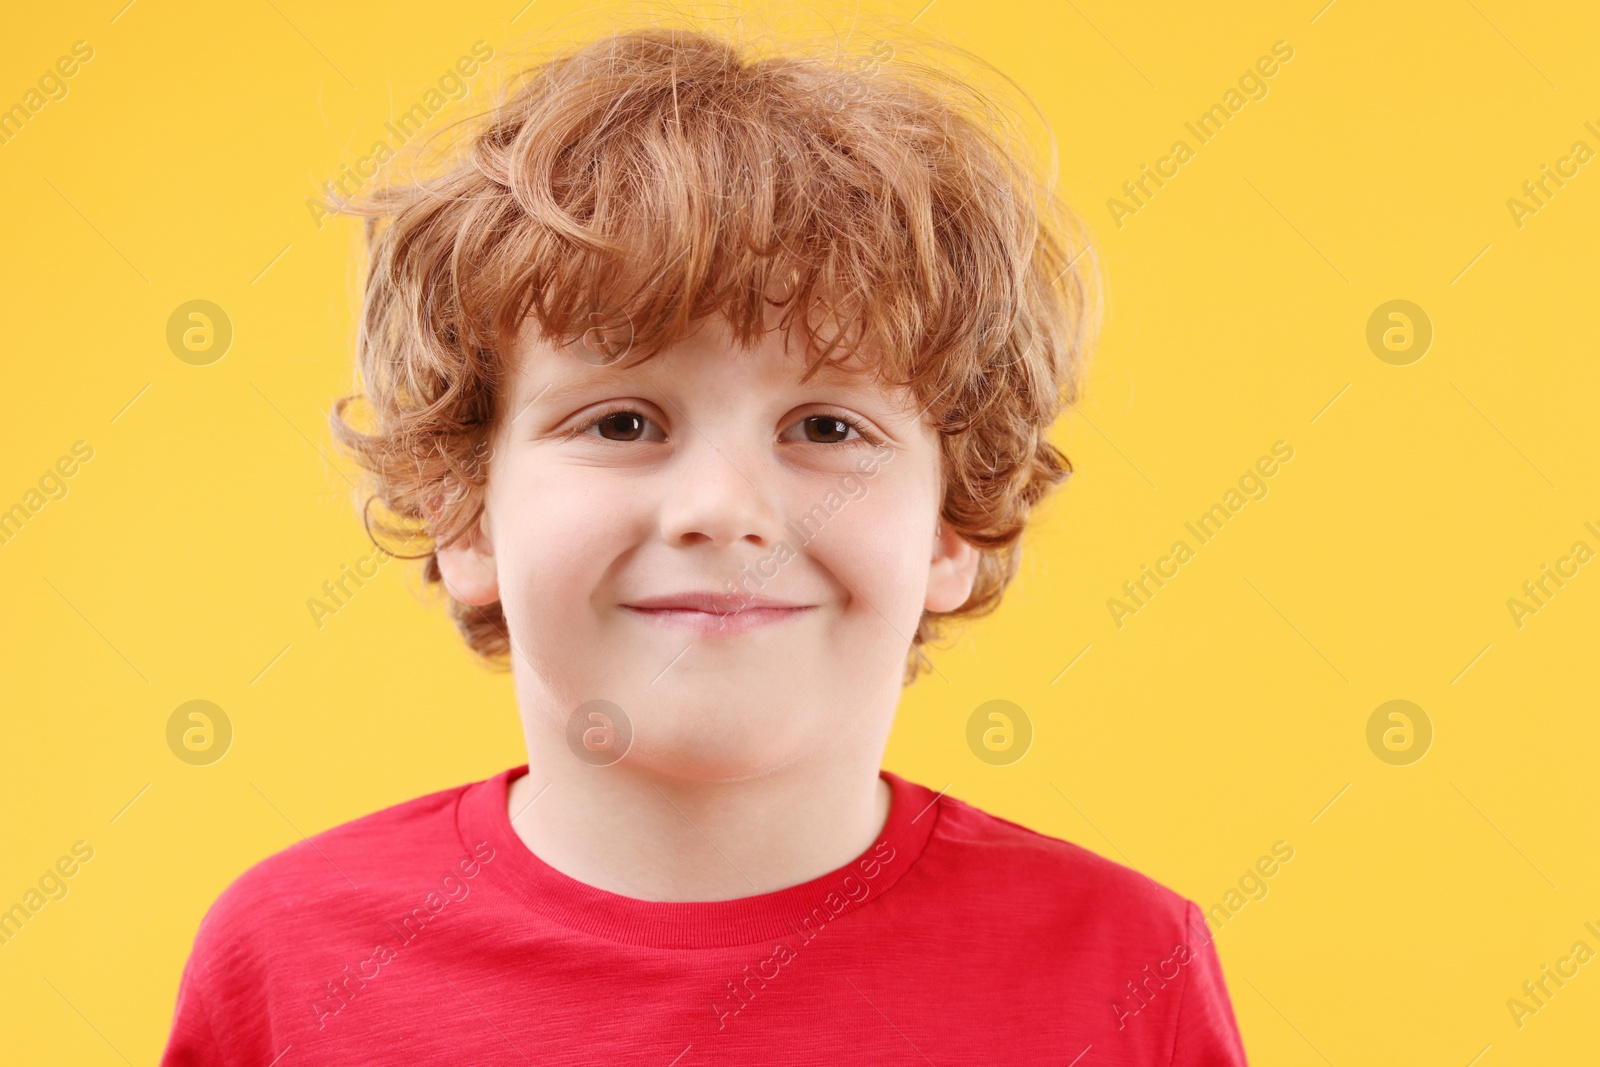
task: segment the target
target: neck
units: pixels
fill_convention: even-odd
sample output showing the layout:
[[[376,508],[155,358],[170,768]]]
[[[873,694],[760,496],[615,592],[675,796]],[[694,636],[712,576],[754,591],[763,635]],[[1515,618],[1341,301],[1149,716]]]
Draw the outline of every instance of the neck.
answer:
[[[831,753],[811,764],[794,764],[770,773],[734,781],[710,781],[671,776],[625,759],[609,766],[588,766],[544,745],[529,744],[529,773],[511,784],[507,809],[517,835],[540,860],[568,876],[593,887],[637,899],[666,902],[719,901],[773,892],[817,878],[843,866],[870,848],[886,823],[891,789],[879,776],[877,752]]]

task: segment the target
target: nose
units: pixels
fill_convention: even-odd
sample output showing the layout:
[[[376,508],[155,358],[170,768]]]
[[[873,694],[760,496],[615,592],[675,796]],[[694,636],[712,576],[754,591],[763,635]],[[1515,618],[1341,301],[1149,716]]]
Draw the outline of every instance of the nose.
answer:
[[[660,506],[661,534],[667,543],[675,546],[708,545],[724,549],[745,540],[767,548],[781,539],[784,522],[774,475],[756,444],[734,440],[733,434],[721,434],[716,441],[694,429],[683,435]]]

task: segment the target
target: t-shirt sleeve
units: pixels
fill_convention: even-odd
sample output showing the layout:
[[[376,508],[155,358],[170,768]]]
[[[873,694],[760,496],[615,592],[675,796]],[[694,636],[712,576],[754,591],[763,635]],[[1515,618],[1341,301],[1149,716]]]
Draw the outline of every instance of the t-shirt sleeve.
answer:
[[[160,1063],[160,1067],[225,1067],[225,1061],[212,1026],[206,1002],[206,987],[203,943],[197,940],[181,976],[172,1027]]]
[[[1170,1067],[1246,1067],[1247,1061],[1214,944],[1199,908],[1188,901],[1186,918],[1189,930],[1206,935],[1200,944],[1191,943],[1191,953],[1179,1008]]]

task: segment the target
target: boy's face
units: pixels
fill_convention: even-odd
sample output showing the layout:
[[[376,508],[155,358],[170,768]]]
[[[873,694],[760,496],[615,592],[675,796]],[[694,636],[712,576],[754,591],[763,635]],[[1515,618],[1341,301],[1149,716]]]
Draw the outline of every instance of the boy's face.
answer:
[[[936,530],[943,489],[938,439],[908,391],[883,388],[861,373],[826,367],[801,386],[805,358],[772,329],[754,350],[735,349],[722,319],[710,318],[696,332],[636,367],[613,362],[581,343],[557,349],[524,329],[490,454],[485,512],[475,530],[438,554],[445,582],[455,598],[479,606],[500,599],[513,646],[511,661],[531,754],[567,759],[569,718],[586,702],[600,698],[619,707],[634,735],[625,757],[667,775],[728,781],[836,756],[879,759],[901,691],[906,655],[923,609],[951,611],[967,600],[975,578],[978,550],[948,530]],[[661,601],[695,593],[720,595],[722,601],[666,605]]]

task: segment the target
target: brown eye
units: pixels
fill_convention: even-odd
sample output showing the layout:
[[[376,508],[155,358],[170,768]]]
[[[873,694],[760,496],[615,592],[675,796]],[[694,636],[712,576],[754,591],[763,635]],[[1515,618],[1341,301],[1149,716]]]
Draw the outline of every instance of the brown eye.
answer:
[[[615,411],[600,417],[593,425],[600,428],[602,437],[609,440],[628,441],[636,440],[643,433],[645,420],[639,413],[631,411]]]
[[[588,436],[595,436],[603,440],[619,443],[627,443],[649,440],[650,429],[654,424],[653,420],[632,408],[614,408],[597,416],[590,418],[567,432],[566,437],[573,440]]]
[[[786,430],[785,439],[798,443],[817,444],[842,448],[875,447],[880,443],[877,437],[854,418],[824,412],[803,417]],[[791,437],[796,427],[801,427],[803,436],[797,439]]]
[[[805,421],[809,424],[814,424],[818,433],[823,436],[822,440],[815,441],[815,443],[844,443],[853,427],[851,423],[837,417],[826,415],[809,416]]]

